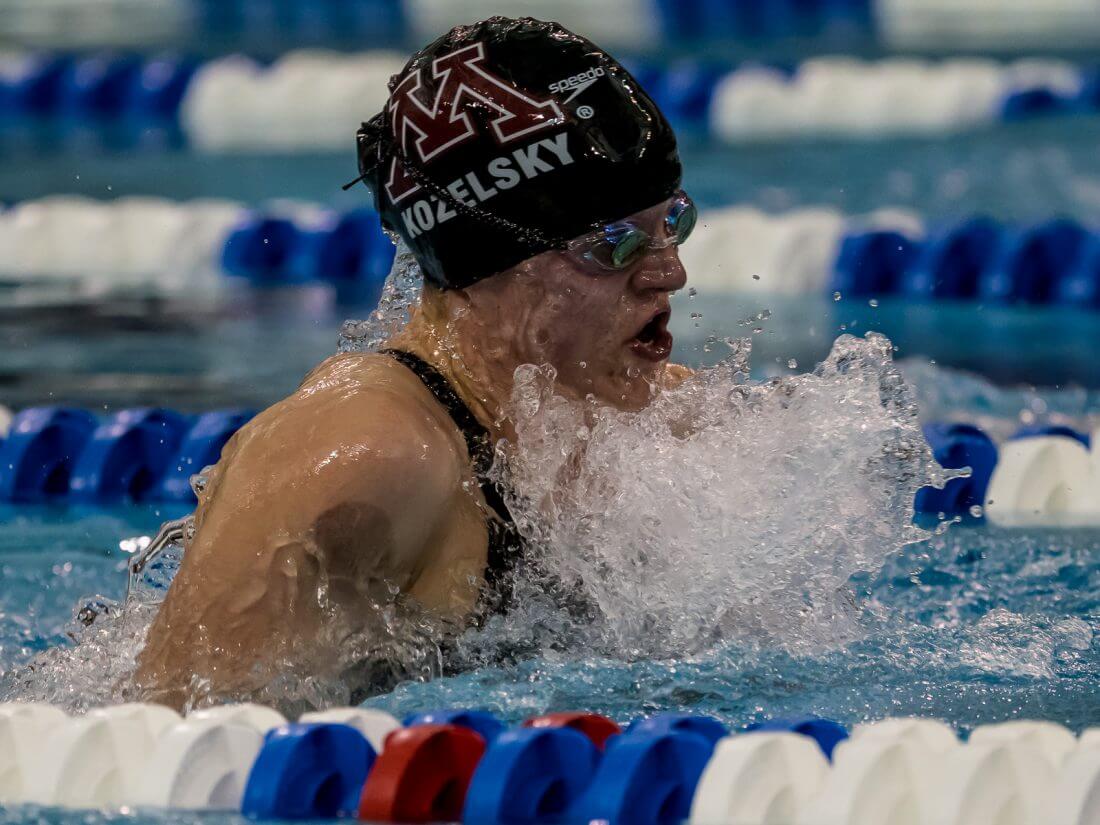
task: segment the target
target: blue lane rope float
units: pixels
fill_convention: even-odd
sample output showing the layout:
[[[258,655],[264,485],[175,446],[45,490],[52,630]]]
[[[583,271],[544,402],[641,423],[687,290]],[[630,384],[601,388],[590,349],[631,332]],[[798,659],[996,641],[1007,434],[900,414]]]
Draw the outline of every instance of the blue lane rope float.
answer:
[[[75,503],[93,503],[124,500],[144,502],[155,496],[159,485],[191,422],[187,418],[169,410],[157,409],[136,409],[121,411],[96,428],[81,452],[73,468],[69,486],[69,500]]]
[[[1100,309],[1100,238],[1091,234],[1079,250],[1075,261],[1061,276],[1056,287],[1055,301],[1064,306]]]
[[[268,733],[249,775],[242,802],[242,814],[256,819],[316,819],[354,816],[358,809],[361,792],[376,757],[375,751],[363,735],[353,727],[340,724],[299,724],[278,728]]]
[[[1006,233],[997,253],[988,267],[984,269],[979,280],[978,296],[984,301],[997,304],[1021,303],[1028,304],[1043,304],[1053,302],[1059,295],[1059,285],[1062,279],[1071,269],[1083,250],[1089,232],[1079,224],[1069,219],[1056,219]]]
[[[895,292],[904,273],[916,257],[918,247],[912,240],[899,232],[891,231],[873,231],[848,235],[843,239],[834,267],[831,290],[847,295],[883,295]]]
[[[303,236],[294,222],[286,218],[279,218],[262,215],[257,215],[249,218],[232,230],[223,245],[221,256],[221,267],[227,275],[244,278],[257,285],[304,283],[307,279],[304,273],[289,265]]]
[[[923,431],[937,462],[947,469],[971,468],[971,476],[963,478],[955,478],[948,481],[942,490],[931,487],[921,488],[916,494],[915,509],[921,513],[942,513],[952,516],[968,514],[973,507],[984,505],[986,491],[998,458],[997,448],[990,437],[978,427],[963,423],[934,423],[924,426]]]
[[[96,418],[86,411],[53,407],[38,407],[23,410],[14,416],[7,438],[0,445],[0,500],[23,503],[39,503],[67,497],[73,467],[97,425]]]
[[[658,0],[657,7],[660,14],[661,31],[678,40],[726,40],[763,41],[779,38],[802,37],[828,37],[842,40],[870,36],[872,32],[872,3],[868,0],[775,0],[771,2],[736,2],[728,0]]]
[[[1080,309],[1100,309],[1100,250],[1095,233],[1072,219],[1060,218],[1018,227],[1001,225],[980,217],[933,230],[927,238],[914,240],[892,230],[855,230],[842,236],[830,286],[847,298],[878,298],[896,295],[912,299],[980,301],[991,305],[1058,305]]]
[[[715,745],[697,733],[682,731],[627,734],[611,739],[588,788],[567,810],[565,820],[580,822],[604,821],[612,825],[651,825],[681,822],[688,817],[695,789]]]
[[[570,807],[576,804],[591,782],[601,755],[600,751],[587,736],[569,728],[513,728],[501,734],[492,742],[475,771],[468,789],[462,818],[464,822],[506,825],[513,823],[561,823]]]
[[[8,437],[0,443],[0,501],[16,503],[62,503],[104,505],[131,502],[171,501],[185,503],[194,502],[189,483],[190,476],[216,461],[226,441],[252,416],[249,411],[235,410],[206,413],[195,418],[166,410],[141,408],[122,411],[101,423],[87,411],[50,407],[26,408],[14,416]]]
[[[996,222],[984,217],[977,217],[935,229],[926,240],[919,244],[918,252],[900,278],[897,291],[906,297],[924,299],[970,300],[976,296],[980,274],[988,265],[1001,238],[1002,228]]]

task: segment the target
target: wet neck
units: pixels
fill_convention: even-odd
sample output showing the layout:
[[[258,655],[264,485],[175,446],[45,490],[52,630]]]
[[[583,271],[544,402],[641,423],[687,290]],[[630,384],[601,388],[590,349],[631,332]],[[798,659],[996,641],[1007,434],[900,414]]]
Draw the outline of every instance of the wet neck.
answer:
[[[437,317],[435,313],[418,306],[406,327],[384,345],[409,351],[433,366],[451,385],[476,418],[488,431],[494,442],[503,438],[515,443],[515,431],[512,421],[504,414],[511,396],[515,366],[507,355],[495,354],[495,348],[486,347],[478,335],[479,325],[470,323],[461,317]]]

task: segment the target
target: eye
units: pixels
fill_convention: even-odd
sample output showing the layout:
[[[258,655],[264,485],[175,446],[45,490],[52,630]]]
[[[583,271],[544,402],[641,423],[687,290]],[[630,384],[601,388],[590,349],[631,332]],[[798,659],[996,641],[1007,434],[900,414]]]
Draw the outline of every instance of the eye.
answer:
[[[697,218],[697,209],[691,200],[685,196],[674,204],[666,219],[666,226],[669,236],[674,239],[674,243],[678,245],[683,244],[691,234],[696,224]]]
[[[635,228],[627,231],[620,236],[614,246],[611,255],[612,265],[617,269],[624,269],[636,260],[646,247],[648,239],[647,234],[640,229]]]
[[[594,260],[606,269],[622,270],[630,266],[648,246],[649,237],[645,231],[630,225],[609,226],[605,231],[604,237],[592,247],[589,253]]]

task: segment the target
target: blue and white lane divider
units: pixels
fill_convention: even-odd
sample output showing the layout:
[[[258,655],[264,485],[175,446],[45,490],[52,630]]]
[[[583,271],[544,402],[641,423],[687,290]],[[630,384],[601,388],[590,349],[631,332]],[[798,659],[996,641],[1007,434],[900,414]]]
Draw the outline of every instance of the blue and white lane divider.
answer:
[[[156,408],[125,409],[102,421],[84,410],[53,407],[28,408],[11,417],[6,434],[0,425],[0,502],[105,505],[127,502],[194,502],[189,477],[218,461],[223,446],[252,415],[246,410],[215,411],[194,417]],[[969,476],[950,479],[943,489],[925,487],[916,494],[915,511],[950,518],[986,517],[1001,525],[1100,524],[1100,430],[1089,434],[1061,424],[1025,427],[999,446],[981,428],[969,423],[930,423],[923,430],[938,463],[951,470],[971,469]],[[494,720],[474,715],[461,719],[438,717],[419,721],[472,727],[491,740]],[[696,730],[709,739],[719,733]]]
[[[1064,425],[1031,426],[1023,428],[1008,440],[998,445],[978,427],[963,423],[926,424],[924,431],[937,461],[947,469],[970,468],[970,476],[950,479],[943,489],[927,488],[918,491],[914,508],[919,512],[953,517],[982,516],[1001,526],[1100,526],[1100,429],[1090,434]]]
[[[0,213],[0,279],[33,285],[62,284],[89,298],[126,291],[153,292],[165,295],[213,295],[242,286],[280,286],[313,283],[330,285],[342,301],[370,304],[377,301],[396,252],[371,208],[340,213],[300,204],[283,204],[253,211],[236,202],[204,200],[181,202],[139,196],[104,202],[82,197],[55,196],[17,204]]]
[[[648,48],[671,41],[690,44],[708,41],[762,43],[774,40],[807,39],[838,46],[875,39],[891,46],[945,48],[1043,48],[1094,45],[1100,40],[1100,22],[1089,0],[1043,0],[1042,4],[995,0],[704,0],[513,0],[277,0],[31,0],[7,4],[3,11],[4,32],[15,42],[85,47],[218,39],[236,43],[276,43],[396,46],[427,42],[451,27],[495,14],[555,19],[609,47]]]
[[[913,300],[980,301],[986,305],[1051,304],[1083,309],[1100,309],[1100,233],[1066,217],[1025,225],[1006,224],[982,217],[926,226],[920,217],[904,210],[883,209],[858,217],[825,208],[806,208],[774,214],[746,206],[705,210],[697,234],[680,251],[694,288],[709,291],[790,295],[839,293],[846,299],[897,297]],[[264,287],[324,283],[331,285],[341,299],[362,304],[376,301],[392,264],[395,249],[372,210],[365,208],[339,213],[309,205],[287,203],[251,210],[229,201],[176,202],[145,197],[102,201],[79,197],[56,196],[20,203],[0,212],[0,278],[21,283],[73,283],[87,297],[127,290],[155,291],[165,295],[215,293],[241,285]]]
[[[887,209],[864,216],[843,216],[833,210],[808,208],[773,215],[753,208],[733,207],[704,211],[697,236],[680,251],[693,285],[702,290],[786,295],[839,293],[845,299],[896,297],[911,300],[979,301],[987,305],[1057,305],[1079,309],[1100,309],[1100,236],[1091,227],[1063,217],[1024,225],[1002,223],[980,216],[956,222],[926,225],[915,214]]]
[[[776,720],[738,731],[713,718],[660,713],[598,743],[577,727],[548,720],[595,718],[619,731],[613,721],[590,714],[549,714],[512,729],[498,722],[490,739],[460,721],[485,712],[446,711],[450,724],[412,720],[403,726],[383,711],[347,707],[306,715],[295,724],[262,705],[226,705],[195,712],[184,718],[161,705],[129,704],[97,709],[75,718],[50,705],[7,703],[0,707],[0,805],[31,803],[77,809],[137,807],[200,811],[239,811],[254,819],[357,818],[374,822],[460,821],[482,825],[607,822],[611,825],[642,823],[866,825],[903,821],[915,825],[1000,825],[1005,822],[1093,825],[1100,820],[1100,728],[1076,735],[1054,722],[1015,721],[979,726],[964,743],[947,724],[933,719],[895,718],[857,725],[850,731],[825,719]]]
[[[33,53],[7,60],[0,73],[0,137],[22,143],[63,145],[69,133],[84,145],[97,133],[111,146],[185,144],[204,152],[344,152],[361,121],[384,106],[389,78],[403,67],[406,57],[400,52],[343,53],[301,50],[264,64],[238,54],[201,63],[168,55],[147,58],[113,54],[77,56]],[[664,64],[628,60],[629,67],[677,127],[707,134],[726,143],[808,137],[867,138],[905,134],[939,135],[1026,118],[1095,113],[1100,109],[1098,70],[1062,61],[1029,59],[1006,63],[979,58],[932,61],[898,57],[867,61],[850,58],[812,58],[792,67],[685,60]]]

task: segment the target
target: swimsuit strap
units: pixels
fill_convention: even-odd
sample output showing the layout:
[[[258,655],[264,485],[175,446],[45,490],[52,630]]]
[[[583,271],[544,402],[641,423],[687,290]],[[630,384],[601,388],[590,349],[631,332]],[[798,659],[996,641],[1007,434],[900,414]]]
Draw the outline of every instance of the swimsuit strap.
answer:
[[[390,356],[413,372],[447,411],[464,438],[475,473],[480,478],[487,474],[492,464],[493,458],[492,444],[488,431],[476,418],[443,375],[431,365],[413,353],[395,349],[381,349],[378,353]]]
[[[489,520],[489,537],[486,579],[492,589],[502,591],[499,595],[507,597],[508,584],[504,579],[504,574],[510,572],[515,565],[520,547],[513,518],[497,485],[489,479],[488,474],[493,462],[493,450],[489,432],[477,419],[441,373],[414,353],[396,349],[380,349],[378,353],[390,356],[413,372],[446,410],[465,439],[468,452],[486,504],[495,512],[499,520]]]

